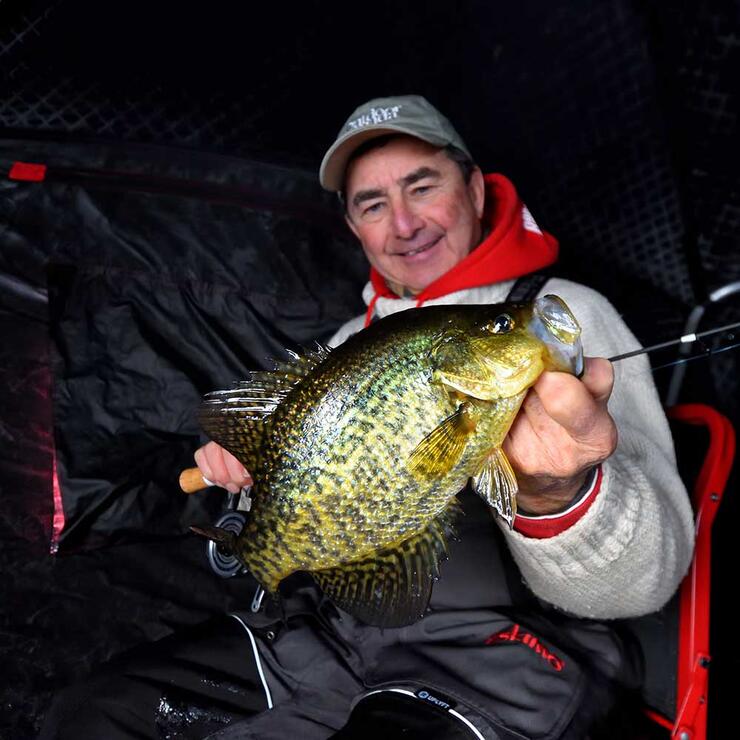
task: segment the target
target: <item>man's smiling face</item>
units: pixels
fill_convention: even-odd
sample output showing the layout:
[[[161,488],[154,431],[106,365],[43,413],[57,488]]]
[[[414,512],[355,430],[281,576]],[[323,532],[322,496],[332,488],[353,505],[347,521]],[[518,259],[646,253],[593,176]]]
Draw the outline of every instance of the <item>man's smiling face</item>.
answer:
[[[483,176],[478,168],[474,169],[469,183],[465,183],[460,167],[444,151],[412,137],[399,136],[361,155],[348,166],[345,182],[345,191],[348,225],[361,242],[368,260],[386,280],[391,288],[401,296],[404,288],[414,293],[420,292],[459,262],[480,242],[484,195]]]

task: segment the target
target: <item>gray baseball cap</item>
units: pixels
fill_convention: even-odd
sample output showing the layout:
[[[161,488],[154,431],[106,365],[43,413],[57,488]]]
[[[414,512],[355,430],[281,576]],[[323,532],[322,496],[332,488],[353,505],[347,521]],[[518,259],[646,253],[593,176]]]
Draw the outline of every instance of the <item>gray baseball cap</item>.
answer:
[[[350,116],[341,129],[335,141],[326,153],[321,164],[319,175],[321,185],[327,190],[339,192],[343,187],[347,163],[354,151],[364,142],[383,135],[395,133],[406,134],[440,147],[451,144],[471,156],[466,146],[447,118],[443,115],[422,96],[408,95],[373,99],[358,107]]]

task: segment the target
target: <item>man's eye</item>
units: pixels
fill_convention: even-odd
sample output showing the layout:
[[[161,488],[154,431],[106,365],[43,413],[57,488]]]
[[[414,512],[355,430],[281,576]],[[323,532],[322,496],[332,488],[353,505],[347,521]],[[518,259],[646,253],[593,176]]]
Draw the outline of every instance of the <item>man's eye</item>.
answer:
[[[484,330],[497,334],[509,333],[514,327],[515,323],[513,319],[510,315],[504,313],[496,317],[495,319],[484,326]]]
[[[433,186],[429,185],[421,185],[413,189],[413,194],[418,195],[423,195],[427,193],[431,190]]]
[[[363,215],[374,215],[380,212],[384,204],[382,202],[378,202],[366,207],[363,211]]]

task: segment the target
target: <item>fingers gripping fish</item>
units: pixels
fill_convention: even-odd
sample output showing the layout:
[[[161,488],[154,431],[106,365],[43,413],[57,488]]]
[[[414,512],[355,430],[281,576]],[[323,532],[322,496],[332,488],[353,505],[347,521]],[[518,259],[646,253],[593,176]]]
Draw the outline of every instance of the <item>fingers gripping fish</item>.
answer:
[[[363,621],[377,626],[398,626],[415,622],[425,612],[457,511],[456,495],[472,478],[474,490],[511,526],[515,515],[517,482],[501,446],[528,390],[545,369],[581,374],[583,363],[579,325],[562,299],[547,295],[530,304],[437,306],[400,312],[375,323],[332,351],[322,348],[277,365],[275,372],[255,372],[233,389],[207,394],[198,416],[206,433],[242,461],[254,479],[252,511],[241,535],[214,528],[192,528],[234,553],[268,592],[276,593],[280,582],[294,571],[308,571],[336,604]]]

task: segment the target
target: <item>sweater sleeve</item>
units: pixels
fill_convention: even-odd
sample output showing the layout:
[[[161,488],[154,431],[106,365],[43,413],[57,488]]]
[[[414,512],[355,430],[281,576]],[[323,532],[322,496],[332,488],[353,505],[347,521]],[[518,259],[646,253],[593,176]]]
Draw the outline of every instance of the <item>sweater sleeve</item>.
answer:
[[[615,453],[603,464],[600,488],[586,512],[566,529],[551,537],[534,538],[502,526],[511,550],[528,585],[537,596],[570,613],[591,618],[625,618],[656,611],[672,596],[689,566],[693,549],[694,529],[690,500],[678,473],[670,430],[645,355],[615,364],[615,385],[608,407],[618,427],[619,441]],[[565,280],[550,280],[545,291],[562,296],[582,325],[584,350],[587,355],[608,357],[640,346],[611,304],[595,291]]]

